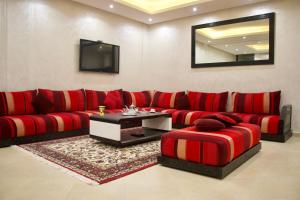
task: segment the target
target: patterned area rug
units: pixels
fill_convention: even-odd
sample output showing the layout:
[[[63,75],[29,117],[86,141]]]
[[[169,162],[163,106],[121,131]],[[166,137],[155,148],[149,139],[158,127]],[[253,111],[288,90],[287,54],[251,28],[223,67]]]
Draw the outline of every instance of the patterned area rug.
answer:
[[[160,142],[156,141],[145,143],[124,148],[116,148],[102,143],[97,140],[92,139],[87,136],[78,136],[80,137],[75,137],[49,141],[28,144],[20,145],[19,147],[68,169],[96,182],[100,184],[108,182],[141,170],[152,166],[157,163],[157,157],[160,152]]]

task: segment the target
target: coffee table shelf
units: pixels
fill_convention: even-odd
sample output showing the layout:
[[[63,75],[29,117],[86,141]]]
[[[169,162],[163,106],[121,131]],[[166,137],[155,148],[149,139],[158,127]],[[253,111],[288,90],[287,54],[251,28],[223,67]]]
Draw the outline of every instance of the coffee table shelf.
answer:
[[[103,142],[114,146],[121,147],[137,144],[154,140],[160,139],[161,135],[171,130],[172,130],[172,125],[171,114],[157,112],[155,113],[140,113],[134,116],[125,116],[120,113],[110,113],[103,116],[98,115],[94,115],[90,117],[90,137],[97,139]],[[130,126],[131,123],[134,126]]]

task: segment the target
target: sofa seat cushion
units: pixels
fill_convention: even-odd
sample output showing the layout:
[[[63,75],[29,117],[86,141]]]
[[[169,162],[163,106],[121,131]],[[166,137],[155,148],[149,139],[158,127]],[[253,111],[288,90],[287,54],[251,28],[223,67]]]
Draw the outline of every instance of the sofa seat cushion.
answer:
[[[3,115],[26,115],[35,114],[36,112],[32,104],[32,102],[36,95],[37,91],[35,90],[27,90],[29,91],[9,92],[0,92],[0,116]]]
[[[183,129],[172,131],[163,135],[161,139],[161,150],[163,156],[180,159],[207,165],[218,166],[223,166],[230,162],[252,147],[259,143],[260,137],[260,128],[256,125],[244,123],[241,123],[234,126],[218,130],[218,131],[203,132],[199,131],[194,127],[190,127]]]
[[[56,91],[47,89],[39,89],[39,95],[41,95],[45,98],[46,98],[51,102],[54,104],[53,108],[49,110],[49,113],[60,112],[66,112],[81,111],[85,110],[85,94],[83,89],[75,90]]]
[[[174,110],[176,111],[172,112],[172,123],[175,124],[179,125],[192,126],[196,120],[200,118],[211,114],[217,113],[219,112],[212,112],[200,111],[182,110]]]
[[[243,122],[253,124],[259,125],[261,128],[261,133],[268,134],[278,134],[280,129],[280,116],[278,115],[264,115],[254,114],[236,113],[232,113],[242,118],[243,120]]]
[[[67,131],[77,130],[89,127],[89,119],[87,115],[78,113],[53,113],[45,115],[32,115],[4,116],[0,117],[0,140],[7,139],[12,139],[18,137],[28,136],[41,135],[48,133],[53,133]]]

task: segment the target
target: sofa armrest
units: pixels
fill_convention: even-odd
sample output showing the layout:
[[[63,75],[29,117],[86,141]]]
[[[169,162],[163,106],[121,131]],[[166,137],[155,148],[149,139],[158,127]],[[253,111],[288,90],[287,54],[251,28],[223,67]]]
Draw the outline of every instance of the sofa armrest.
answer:
[[[281,125],[280,130],[281,128],[280,132],[281,134],[285,134],[291,132],[291,128],[292,112],[292,105],[284,105],[281,110],[280,115]]]

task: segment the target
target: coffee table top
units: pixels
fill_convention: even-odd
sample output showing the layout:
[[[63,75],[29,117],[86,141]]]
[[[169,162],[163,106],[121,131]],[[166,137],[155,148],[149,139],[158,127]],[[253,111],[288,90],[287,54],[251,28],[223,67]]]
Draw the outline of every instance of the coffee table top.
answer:
[[[123,121],[138,120],[155,118],[162,117],[171,117],[172,115],[167,113],[157,112],[153,113],[147,112],[143,113],[137,113],[137,115],[122,115],[122,113],[105,113],[104,116],[96,115],[94,115],[90,116],[90,120],[100,121],[103,122],[114,123],[118,124]]]

